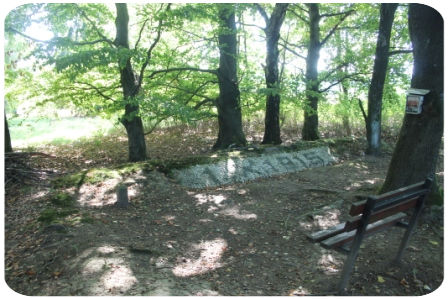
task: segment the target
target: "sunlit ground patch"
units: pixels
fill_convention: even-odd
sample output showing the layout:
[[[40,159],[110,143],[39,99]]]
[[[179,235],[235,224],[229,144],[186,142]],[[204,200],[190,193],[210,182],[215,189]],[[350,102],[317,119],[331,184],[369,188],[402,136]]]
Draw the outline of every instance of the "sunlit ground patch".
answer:
[[[227,243],[223,238],[219,238],[211,241],[204,241],[200,243],[192,245],[191,251],[200,251],[200,256],[196,259],[190,259],[184,258],[178,265],[174,267],[173,272],[174,275],[183,277],[197,275],[209,272],[214,270],[223,266],[221,259],[223,253],[227,248]]]

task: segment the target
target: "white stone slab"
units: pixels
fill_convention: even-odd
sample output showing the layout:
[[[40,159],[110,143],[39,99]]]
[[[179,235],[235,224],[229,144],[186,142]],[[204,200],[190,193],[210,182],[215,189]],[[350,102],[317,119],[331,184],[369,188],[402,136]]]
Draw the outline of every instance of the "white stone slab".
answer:
[[[172,172],[175,179],[182,185],[191,189],[200,189],[250,181],[259,178],[264,178],[286,173],[302,171],[311,168],[321,167],[332,164],[337,160],[332,156],[328,147],[320,147],[296,152],[284,152],[278,153],[264,154],[259,157],[232,158],[212,164],[200,165],[196,165],[185,169],[173,170]]]

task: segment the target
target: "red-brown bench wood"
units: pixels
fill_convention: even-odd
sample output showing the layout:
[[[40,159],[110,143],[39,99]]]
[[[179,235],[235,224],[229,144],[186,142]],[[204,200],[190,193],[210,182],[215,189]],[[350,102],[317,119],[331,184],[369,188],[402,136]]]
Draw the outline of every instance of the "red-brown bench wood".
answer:
[[[399,213],[380,220],[368,225],[366,229],[365,236],[363,237],[367,237],[380,232],[395,225],[398,222],[404,219],[407,215],[404,213]],[[324,240],[320,243],[323,248],[329,249],[333,249],[341,246],[353,240],[356,234],[356,230],[350,230],[352,231],[344,232]]]
[[[352,218],[347,221],[321,231],[315,232],[307,236],[307,239],[313,242],[318,242],[323,248],[336,250],[348,254],[339,280],[336,293],[341,293],[348,281],[349,276],[362,242],[364,238],[378,233],[394,226],[405,227],[406,231],[403,237],[394,262],[399,263],[409,242],[411,234],[423,209],[426,196],[429,192],[432,184],[432,179],[426,179],[425,181],[402,188],[377,196],[371,196],[366,200],[353,203],[349,212]],[[402,212],[412,209],[414,210],[408,224],[404,225],[402,221],[407,215]],[[350,245],[349,249],[346,247]]]

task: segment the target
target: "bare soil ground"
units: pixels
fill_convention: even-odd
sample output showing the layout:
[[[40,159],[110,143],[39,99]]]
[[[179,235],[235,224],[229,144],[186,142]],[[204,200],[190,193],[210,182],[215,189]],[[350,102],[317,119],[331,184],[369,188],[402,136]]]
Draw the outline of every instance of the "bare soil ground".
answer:
[[[188,190],[158,171],[137,171],[121,177],[65,190],[76,198],[76,211],[55,223],[45,224],[37,220],[44,210],[51,205],[50,198],[55,191],[51,185],[39,185],[25,188],[13,187],[6,192],[5,211],[5,280],[8,287],[20,294],[32,296],[130,296],[177,295],[264,296],[317,295],[328,294],[333,292],[346,256],[327,250],[306,240],[306,234],[346,220],[350,204],[365,196],[375,194],[384,180],[390,158],[390,152],[379,158],[364,156],[360,151],[364,145],[360,139],[343,147],[332,148],[339,161],[336,165],[246,183],[205,190]],[[391,265],[404,231],[399,228],[393,228],[367,239],[362,247],[347,288],[348,295],[393,296],[418,296],[430,293],[439,288],[444,277],[443,209],[428,209],[414,234],[400,266]],[[116,182],[125,182],[129,189],[130,205],[126,208],[119,208],[114,204]],[[204,153],[205,145],[199,142],[188,144],[181,143],[159,152],[174,156],[178,147]],[[91,159],[85,153],[71,162],[79,168],[89,167]],[[441,152],[439,178],[443,182],[443,152]],[[104,164],[108,163],[108,154],[96,152],[104,156]]]

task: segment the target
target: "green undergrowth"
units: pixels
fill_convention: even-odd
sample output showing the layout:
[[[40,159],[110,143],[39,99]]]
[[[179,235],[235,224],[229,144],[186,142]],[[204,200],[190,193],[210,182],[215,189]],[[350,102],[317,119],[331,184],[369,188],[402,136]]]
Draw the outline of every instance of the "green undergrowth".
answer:
[[[61,210],[53,208],[47,208],[40,213],[40,215],[37,220],[45,224],[49,224],[60,223],[59,219],[60,220],[63,219],[68,216],[78,213],[78,210],[74,209],[63,209]]]
[[[71,225],[79,223],[93,223],[93,218],[86,213],[79,214],[79,210],[76,207],[76,199],[72,195],[68,193],[63,192],[61,193],[57,193],[51,196],[50,196],[49,200],[45,209],[41,211],[37,221],[47,225],[52,224],[66,224]]]
[[[93,223],[94,219],[87,213],[79,213],[79,210],[75,209],[59,209],[50,207],[40,212],[40,214],[37,220],[42,223],[47,225],[51,224],[55,224],[74,225],[81,223]]]
[[[57,179],[53,183],[55,188],[64,188],[75,187],[79,189],[82,185],[86,183],[91,184],[95,184],[103,181],[109,179],[121,179],[124,175],[139,172],[141,171],[146,172],[150,171],[154,168],[150,163],[146,162],[139,162],[137,163],[129,163],[116,166],[107,167],[93,168],[86,170],[81,171],[66,175]]]
[[[70,194],[66,193],[58,193],[50,198],[50,201],[53,205],[61,207],[70,207],[74,206],[76,202],[75,200]]]

